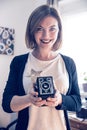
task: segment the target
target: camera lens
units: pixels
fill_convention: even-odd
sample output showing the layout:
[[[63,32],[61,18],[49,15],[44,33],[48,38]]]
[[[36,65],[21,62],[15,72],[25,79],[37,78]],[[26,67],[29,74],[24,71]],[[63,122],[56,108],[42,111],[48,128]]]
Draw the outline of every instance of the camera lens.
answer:
[[[45,89],[43,90],[49,89],[49,83],[45,82],[42,84],[42,89]]]

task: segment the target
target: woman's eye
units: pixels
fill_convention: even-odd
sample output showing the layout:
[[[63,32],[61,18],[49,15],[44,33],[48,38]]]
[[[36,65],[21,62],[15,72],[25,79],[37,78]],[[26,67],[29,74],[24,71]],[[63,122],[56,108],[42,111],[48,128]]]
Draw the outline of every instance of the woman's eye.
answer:
[[[39,27],[35,30],[37,31],[35,32],[42,31],[44,30],[40,27]]]
[[[56,28],[50,28],[50,31],[56,31]]]

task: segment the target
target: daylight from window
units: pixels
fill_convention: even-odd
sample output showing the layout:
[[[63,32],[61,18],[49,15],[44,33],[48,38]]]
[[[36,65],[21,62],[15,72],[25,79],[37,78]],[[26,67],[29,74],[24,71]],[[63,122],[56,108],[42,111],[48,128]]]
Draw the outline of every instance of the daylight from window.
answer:
[[[62,53],[67,55],[73,58],[76,64],[78,75],[79,84],[81,81],[82,83],[81,79],[82,73],[87,72],[87,12],[82,12],[82,13],[70,15],[69,16],[65,16],[62,21],[63,23],[63,45],[61,51]]]

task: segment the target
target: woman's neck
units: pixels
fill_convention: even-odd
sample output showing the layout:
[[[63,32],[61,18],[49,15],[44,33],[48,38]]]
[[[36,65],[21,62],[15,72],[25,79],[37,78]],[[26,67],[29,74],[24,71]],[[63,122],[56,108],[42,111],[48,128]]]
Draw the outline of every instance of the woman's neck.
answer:
[[[55,51],[51,51],[47,52],[49,51],[44,51],[34,50],[32,53],[34,57],[38,58],[37,59],[46,61],[54,59],[58,54],[59,53]]]

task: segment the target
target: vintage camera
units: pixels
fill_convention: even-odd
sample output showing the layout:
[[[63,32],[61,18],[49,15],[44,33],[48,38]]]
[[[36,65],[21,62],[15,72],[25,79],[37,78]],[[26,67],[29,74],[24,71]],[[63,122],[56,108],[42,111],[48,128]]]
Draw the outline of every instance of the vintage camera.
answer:
[[[53,80],[52,76],[48,76],[46,77],[37,77],[35,91],[39,92],[38,93],[38,97],[41,97],[43,99],[47,99],[49,97],[54,97],[55,91],[54,87]]]

